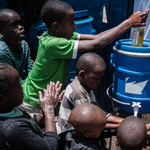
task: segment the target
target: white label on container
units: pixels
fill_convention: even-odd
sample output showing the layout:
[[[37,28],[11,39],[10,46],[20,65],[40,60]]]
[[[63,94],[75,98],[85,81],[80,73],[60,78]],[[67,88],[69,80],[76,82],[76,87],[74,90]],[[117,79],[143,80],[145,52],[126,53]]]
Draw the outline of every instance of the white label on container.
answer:
[[[125,79],[126,83],[125,84],[125,92],[128,93],[133,94],[142,95],[142,91],[146,85],[148,81],[148,80],[141,82],[136,83],[136,81],[131,82],[127,82],[129,78],[129,77]]]
[[[137,45],[138,44],[138,40],[139,32],[136,28],[133,28],[132,37],[132,43],[133,45]]]

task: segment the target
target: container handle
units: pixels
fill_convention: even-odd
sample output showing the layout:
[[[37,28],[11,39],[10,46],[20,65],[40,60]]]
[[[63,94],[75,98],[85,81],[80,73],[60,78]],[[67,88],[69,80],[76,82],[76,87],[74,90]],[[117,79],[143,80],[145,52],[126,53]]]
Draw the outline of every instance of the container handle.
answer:
[[[130,106],[130,103],[128,103],[122,102],[116,99],[111,96],[110,97],[109,91],[113,84],[112,84],[107,88],[106,92],[107,96],[114,101],[121,104]]]
[[[113,67],[114,59],[114,53],[110,53],[110,69],[114,68]]]

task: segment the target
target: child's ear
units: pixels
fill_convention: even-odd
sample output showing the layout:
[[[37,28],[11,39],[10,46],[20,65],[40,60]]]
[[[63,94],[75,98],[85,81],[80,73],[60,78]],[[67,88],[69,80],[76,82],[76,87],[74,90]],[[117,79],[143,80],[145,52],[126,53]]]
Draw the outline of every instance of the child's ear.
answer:
[[[78,73],[78,76],[83,77],[85,76],[85,72],[86,71],[82,70]]]
[[[57,33],[59,30],[59,26],[58,22],[53,22],[52,27]]]
[[[84,133],[84,137],[89,138],[90,136],[90,132],[88,131]]]

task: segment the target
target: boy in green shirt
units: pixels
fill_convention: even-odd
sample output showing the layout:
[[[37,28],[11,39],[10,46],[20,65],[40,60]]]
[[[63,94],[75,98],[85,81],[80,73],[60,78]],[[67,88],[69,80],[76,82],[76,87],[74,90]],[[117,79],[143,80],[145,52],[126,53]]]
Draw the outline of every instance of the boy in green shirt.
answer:
[[[114,28],[96,35],[81,35],[75,32],[76,24],[75,26],[74,20],[75,14],[73,8],[68,4],[62,1],[57,0],[48,0],[44,5],[41,11],[41,15],[42,19],[45,23],[48,29],[48,33],[43,35],[39,42],[38,53],[32,70],[22,85],[24,89],[24,101],[29,104],[29,107],[34,111],[33,107],[40,108],[38,96],[38,91],[42,91],[50,81],[56,82],[58,80],[64,85],[68,77],[70,68],[70,59],[76,59],[78,53],[82,53],[92,51],[97,51],[103,48],[109,44],[126,31],[132,27],[140,26],[144,26],[147,24],[145,23],[148,13],[149,9],[145,13],[139,12],[135,13],[128,19],[122,22],[121,24]],[[24,109],[27,111],[29,110]]]

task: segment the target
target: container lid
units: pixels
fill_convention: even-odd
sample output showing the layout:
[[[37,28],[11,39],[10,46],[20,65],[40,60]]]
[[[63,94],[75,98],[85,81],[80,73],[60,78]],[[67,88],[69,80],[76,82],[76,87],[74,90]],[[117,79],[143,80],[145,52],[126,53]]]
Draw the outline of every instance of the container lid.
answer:
[[[116,42],[115,43],[115,47],[120,50],[129,52],[144,53],[150,53],[150,40],[143,40],[143,47],[134,47],[131,45],[132,41],[132,39],[124,39],[120,40]]]
[[[74,21],[77,26],[79,25],[86,24],[90,23],[94,20],[92,16],[91,18],[89,15],[89,17],[84,19],[78,20],[76,20]]]
[[[88,14],[88,10],[83,10],[81,11],[75,11],[75,19],[78,18],[84,17],[88,16],[87,12]]]

